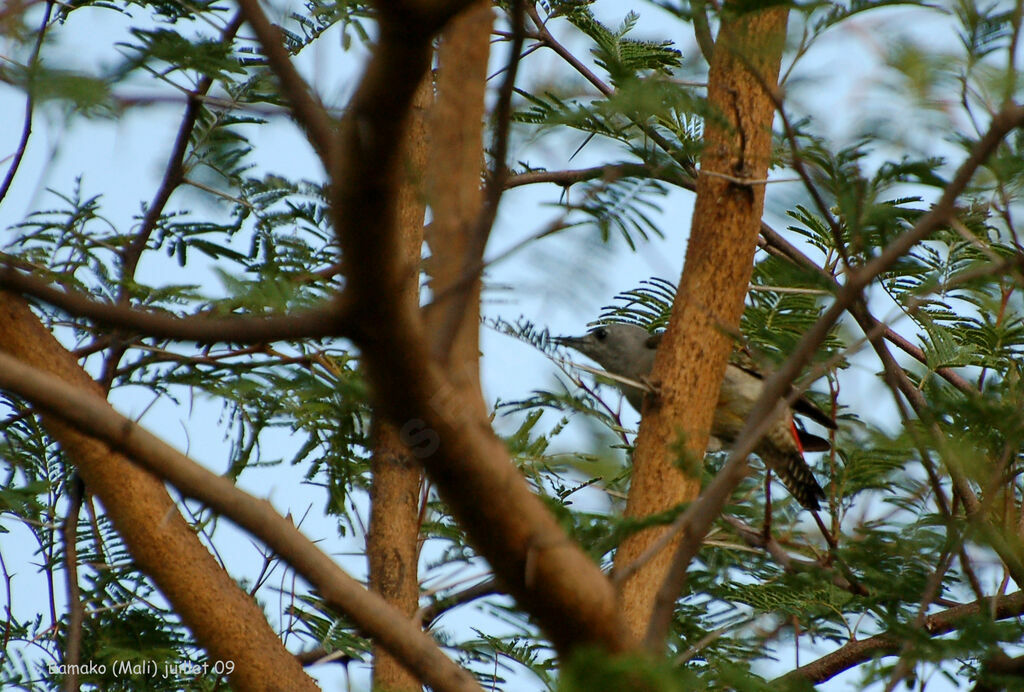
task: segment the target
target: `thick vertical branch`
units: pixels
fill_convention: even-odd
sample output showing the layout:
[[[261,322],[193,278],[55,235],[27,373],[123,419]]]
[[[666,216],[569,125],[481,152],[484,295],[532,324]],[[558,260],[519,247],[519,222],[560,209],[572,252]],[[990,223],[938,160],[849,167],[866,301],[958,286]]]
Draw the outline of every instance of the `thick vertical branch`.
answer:
[[[462,338],[461,355],[472,357],[466,365],[476,371],[478,364],[476,350],[478,325],[467,323],[467,318],[476,321],[480,289],[480,276],[485,265],[483,258],[504,189],[504,181],[508,175],[506,160],[512,115],[512,101],[524,43],[523,0],[513,0],[509,9],[512,36],[509,46],[509,60],[504,69],[492,113],[493,129],[491,153],[494,163],[480,201],[477,165],[483,170],[483,163],[472,160],[480,153],[481,119],[469,120],[474,115],[482,116],[488,44],[478,40],[474,42],[458,40],[453,26],[446,30],[447,50],[443,46],[440,55],[442,73],[447,62],[448,78],[442,74],[439,88],[445,91],[439,102],[445,104],[437,115],[456,117],[455,123],[464,123],[469,127],[462,131],[440,116],[434,121],[443,127],[444,143],[465,150],[448,164],[438,165],[438,171],[458,174],[461,184],[457,187],[435,184],[435,192],[442,193],[444,200],[435,196],[434,203],[444,206],[444,229],[437,234],[433,248],[446,240],[453,242],[446,265],[459,256],[462,266],[460,279],[454,276],[454,267],[443,268],[444,286],[439,286],[428,312],[434,356],[444,362],[448,362],[455,340]],[[490,10],[484,16],[484,4],[478,1],[472,12],[477,15],[476,26],[466,23],[465,31],[490,30],[493,23]],[[451,155],[449,148],[437,147],[432,160],[439,163]],[[479,88],[465,90],[459,76],[479,79]],[[460,68],[475,64],[472,75],[463,75]],[[440,304],[444,317],[435,316]],[[471,210],[477,210],[474,218],[469,216]],[[476,133],[477,143],[470,139]]]
[[[493,12],[491,2],[478,0],[450,24],[443,33],[438,55],[437,100],[432,109],[430,121],[431,151],[427,182],[433,217],[426,239],[431,251],[429,270],[433,295],[449,295],[454,292],[464,292],[466,296],[449,351],[444,354],[451,369],[453,386],[465,393],[476,410],[474,415],[487,416],[479,381],[479,306],[481,283],[478,275],[469,280],[464,276],[467,254],[476,252],[473,235],[483,202],[481,184],[484,163],[483,148],[484,103]],[[427,308],[426,320],[435,354],[444,351],[438,347],[446,336],[438,332],[446,326],[445,316],[448,299],[443,299]]]
[[[43,416],[44,425],[76,466],[88,489],[100,499],[107,513],[141,570],[150,576],[213,659],[234,662],[233,685],[241,690],[312,690],[317,688],[269,626],[260,608],[221,567],[183,519],[161,481],[100,442],[81,433],[53,416]],[[0,350],[102,399],[102,389],[39,322],[22,298],[0,291]]]
[[[737,15],[729,12],[727,5],[709,74],[708,98],[714,116],[705,122],[705,146],[686,261],[668,331],[661,344],[652,378],[661,385],[660,397],[646,406],[634,458],[634,472],[627,508],[627,516],[644,516],[670,509],[695,498],[699,491],[699,460],[703,458],[718,392],[732,346],[729,334],[738,326],[751,273],[764,202],[764,185],[730,182],[739,179],[765,179],[771,150],[772,101],[760,85],[777,83],[788,12],[782,8]],[[673,550],[660,550],[625,582],[620,596],[629,626],[638,637],[646,631],[658,590],[669,567]],[[666,529],[646,529],[624,541],[615,559],[620,570],[638,558]],[[675,450],[681,440],[692,462],[681,468]]]
[[[391,423],[376,419],[374,433],[374,450],[372,460],[371,512],[367,541],[370,587],[411,619],[419,607],[418,556],[420,486],[422,481],[421,469],[402,442],[399,432]],[[397,195],[397,229],[401,239],[401,262],[405,267],[406,280],[399,299],[407,303],[407,310],[417,306],[419,298],[419,279],[425,210],[423,175],[427,154],[426,114],[433,97],[430,76],[422,81],[409,117],[405,135],[405,150],[400,171],[402,182]],[[373,688],[398,691],[422,689],[421,681],[375,641],[373,663]]]
[[[417,276],[423,235],[424,191],[431,204],[432,216],[429,239],[431,285],[435,293],[445,291],[459,280],[475,219],[481,206],[480,181],[484,103],[492,8],[485,0],[466,9],[443,32],[440,48],[436,104],[431,105],[428,123],[424,111],[434,97],[430,77],[424,79],[413,106],[407,137],[407,156],[399,175],[405,177],[397,196],[398,208],[397,231],[403,238],[404,261],[412,268],[403,299],[409,301],[406,310],[418,304]],[[417,545],[419,534],[419,490],[422,474],[393,425],[382,421],[373,462],[374,479],[369,548],[371,586],[410,617],[418,610]],[[467,291],[464,314],[459,320],[449,359],[453,367],[453,385],[473,402],[479,416],[486,415],[478,377],[479,280],[455,289]],[[394,690],[418,690],[422,685],[398,661],[376,648],[373,679],[375,688]],[[435,309],[427,318],[429,334],[439,334],[445,312]]]
[[[332,212],[342,251],[347,286],[341,298],[342,312],[351,318],[353,339],[359,344],[373,389],[376,409],[408,434],[405,439],[476,548],[489,561],[502,584],[536,620],[562,654],[587,644],[618,652],[633,644],[621,626],[611,585],[591,558],[571,541],[510,460],[504,444],[494,434],[488,417],[479,413],[471,397],[454,385],[454,368],[433,358],[425,322],[395,298],[403,280],[394,259],[399,256],[394,210],[400,129],[412,102],[415,89],[429,69],[431,36],[448,16],[405,14],[402,5],[381,3],[380,39],[340,130],[340,155],[330,158]],[[442,3],[445,11],[459,9],[454,3]]]

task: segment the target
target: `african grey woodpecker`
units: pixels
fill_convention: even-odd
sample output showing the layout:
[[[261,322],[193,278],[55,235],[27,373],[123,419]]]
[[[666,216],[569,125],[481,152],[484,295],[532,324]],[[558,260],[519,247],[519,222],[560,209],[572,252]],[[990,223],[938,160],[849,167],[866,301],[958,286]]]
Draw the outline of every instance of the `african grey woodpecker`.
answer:
[[[807,416],[825,427],[835,429],[835,422],[802,396],[776,420],[764,435],[754,450],[769,468],[774,471],[795,499],[806,509],[818,510],[825,494],[803,457],[803,451],[823,451],[829,449],[828,441],[798,429],[794,423],[794,412]],[[661,333],[652,334],[642,327],[630,324],[613,323],[596,327],[582,337],[557,337],[554,342],[577,350],[598,363],[608,372],[640,383],[651,373]],[[724,443],[734,441],[740,433],[763,387],[763,379],[758,373],[730,362],[727,367],[712,424],[711,435]],[[642,410],[643,390],[620,381],[617,386],[638,413]]]

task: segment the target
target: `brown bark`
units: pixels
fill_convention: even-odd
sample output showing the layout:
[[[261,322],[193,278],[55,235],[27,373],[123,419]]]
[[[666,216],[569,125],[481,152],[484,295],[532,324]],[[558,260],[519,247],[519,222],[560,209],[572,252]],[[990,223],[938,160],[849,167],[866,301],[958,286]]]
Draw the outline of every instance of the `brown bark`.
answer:
[[[487,416],[479,381],[479,306],[481,282],[478,275],[467,281],[464,275],[467,254],[472,252],[474,224],[482,208],[483,134],[487,72],[493,12],[491,2],[477,1],[450,23],[443,33],[438,52],[437,99],[431,111],[430,124],[431,151],[427,182],[433,217],[426,236],[431,253],[428,269],[433,295],[450,296],[457,291],[469,293],[447,356],[453,386],[472,403],[474,416]],[[451,301],[444,297],[426,312],[426,325],[436,351],[441,340],[438,331],[444,327],[444,314]]]
[[[419,523],[419,501],[422,472],[400,439],[400,433],[392,424],[379,420],[375,422],[373,455],[372,460],[371,512],[367,540],[370,587],[404,614],[412,619],[419,605],[418,555]],[[403,181],[397,195],[398,233],[402,236],[401,261],[405,266],[406,281],[400,297],[411,309],[419,304],[419,278],[425,209],[425,198],[422,181],[427,149],[426,136],[426,112],[433,98],[431,81],[428,76],[420,86],[405,133],[405,153],[401,173]],[[375,641],[373,652],[373,688],[387,690],[421,690],[420,680]]]
[[[371,492],[371,515],[367,541],[369,568],[369,587],[411,619],[418,609],[419,589],[418,573],[419,493],[422,476],[419,467],[410,456],[393,425],[381,422],[378,426],[371,466],[373,477]],[[385,690],[420,690],[422,686],[419,679],[375,641],[373,649],[373,688]]]
[[[438,53],[437,97],[424,124],[422,111],[432,95],[431,83],[425,79],[412,110],[413,125],[407,135],[407,161],[398,173],[406,178],[398,193],[397,231],[403,238],[406,264],[418,267],[422,242],[424,191],[430,202],[432,214],[428,243],[432,251],[429,272],[434,294],[446,291],[460,280],[468,247],[467,236],[481,207],[481,177],[484,107],[492,9],[490,2],[479,2],[459,14],[443,32]],[[371,585],[402,611],[412,616],[418,607],[417,542],[419,535],[419,492],[422,473],[410,456],[394,426],[383,422],[373,463],[374,493],[370,532]],[[450,352],[449,364],[453,366],[452,385],[473,404],[477,415],[487,415],[479,384],[479,280],[464,287],[470,294]],[[420,682],[384,651],[375,651],[374,688],[392,690],[420,690]],[[407,309],[418,305],[417,273],[411,273],[406,295]],[[435,334],[441,327],[443,310],[433,310],[427,319],[428,333]]]
[[[197,500],[214,512],[230,519],[242,529],[258,537],[322,595],[326,603],[338,612],[347,614],[358,629],[384,646],[435,690],[480,690],[475,680],[441,651],[436,642],[377,594],[368,590],[344,571],[296,527],[292,520],[278,514],[271,503],[240,490],[231,480],[207,470],[114,410],[93,392],[77,388],[0,350],[0,388],[18,395],[31,402],[39,412],[55,415],[78,431],[100,440],[151,473],[175,486],[185,498]]]
[[[241,590],[198,539],[189,524],[182,518],[162,482],[101,442],[83,434],[51,415],[41,416],[46,429],[60,444],[68,459],[75,464],[88,490],[97,496],[140,569],[150,576],[212,659],[234,663],[231,684],[239,690],[318,689],[270,627],[256,602]],[[81,390],[95,393],[98,403],[104,403],[101,388],[39,322],[22,298],[0,291],[0,350]]]
[[[661,344],[651,379],[660,384],[660,397],[647,402],[633,460],[634,468],[626,515],[634,518],[662,512],[694,499],[699,492],[699,467],[707,445],[712,416],[732,344],[729,334],[737,330],[752,269],[764,199],[764,184],[734,182],[765,179],[770,158],[773,103],[762,85],[777,83],[787,16],[784,8],[739,15],[728,15],[728,5],[710,66],[708,93],[710,108],[719,117],[705,119],[705,143],[686,261],[667,332]],[[652,557],[622,585],[621,600],[628,624],[634,634],[642,637],[652,613],[656,595],[669,567],[676,540]],[[632,563],[668,529],[652,528],[629,537],[620,548],[614,564],[619,571]],[[691,462],[677,463],[678,442],[683,442]]]
[[[813,685],[824,683],[839,674],[869,660],[897,654],[907,645],[907,632],[892,633],[887,631],[864,639],[851,639],[838,649],[810,663],[789,672],[772,682],[785,686],[796,681],[805,681]],[[1018,591],[1011,594],[978,601],[948,608],[925,617],[919,628],[923,634],[933,637],[941,636],[957,630],[964,621],[977,616],[981,613],[988,613],[993,620],[1000,620],[1020,617],[1024,610],[1024,592]]]
[[[346,152],[325,162],[331,174],[332,217],[342,249],[346,286],[338,306],[363,354],[379,411],[408,433],[411,449],[479,552],[489,561],[504,588],[533,616],[562,654],[586,644],[616,651],[633,645],[620,623],[612,586],[596,564],[568,537],[513,464],[503,443],[493,433],[488,416],[479,414],[471,398],[455,387],[451,369],[432,357],[427,330],[419,312],[408,311],[395,296],[401,282],[394,259],[398,254],[394,209],[400,130],[417,85],[429,69],[432,25],[398,15],[401,5],[387,5],[390,13],[381,13],[380,39],[341,127],[339,150]]]
[[[424,80],[412,111],[413,124],[407,135],[407,162],[399,174],[407,178],[398,193],[398,232],[403,238],[406,264],[418,267],[422,242],[424,195],[430,200],[433,216],[428,240],[432,253],[429,271],[434,292],[444,291],[459,279],[467,246],[465,235],[481,208],[480,179],[486,77],[492,10],[489,2],[477,2],[453,20],[443,34],[439,50],[437,98],[430,108],[429,124],[423,122],[423,111],[433,92],[429,80]],[[413,616],[418,606],[417,549],[419,533],[419,492],[422,476],[392,425],[382,422],[373,468],[375,475],[370,547],[371,584],[405,613]],[[450,363],[457,364],[453,383],[485,416],[485,408],[479,385],[478,342],[479,280],[465,287],[471,294],[451,350]],[[419,690],[421,683],[392,658],[380,651],[374,654],[374,688],[393,690]],[[408,310],[418,304],[417,273],[411,273],[406,296]],[[439,320],[428,320],[428,331],[433,333],[440,327]]]

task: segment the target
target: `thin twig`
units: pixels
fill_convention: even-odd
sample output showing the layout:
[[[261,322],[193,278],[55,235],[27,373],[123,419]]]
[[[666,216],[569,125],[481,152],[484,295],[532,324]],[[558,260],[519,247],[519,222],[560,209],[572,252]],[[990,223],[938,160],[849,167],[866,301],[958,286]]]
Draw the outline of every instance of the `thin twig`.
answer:
[[[116,302],[120,306],[128,306],[130,302],[130,285],[134,280],[139,262],[172,194],[183,183],[186,171],[185,160],[192,134],[195,128],[202,106],[200,101],[190,94],[162,179],[153,198],[148,206],[139,229],[120,252],[120,282]],[[118,341],[105,356],[98,381],[105,391],[109,391],[113,383],[117,368],[127,349],[127,345]],[[238,12],[223,30],[220,37],[221,42],[227,44],[233,40],[243,21],[242,13]],[[215,81],[209,76],[204,76],[200,80],[195,91],[195,95],[206,95]]]
[[[413,617],[414,621],[423,623],[424,627],[428,628],[442,615],[452,609],[477,599],[497,593],[500,593],[497,582],[493,577],[457,592],[438,599],[426,606],[421,607]]]
[[[335,145],[335,122],[291,61],[291,57],[284,47],[281,31],[270,22],[257,0],[237,0],[244,19],[254,31],[270,67],[281,84],[281,88],[291,107],[293,115],[306,132],[311,143],[323,161],[330,161]]]
[[[34,109],[34,98],[33,94],[34,84],[30,82],[27,89],[24,119],[22,131],[18,145],[12,157],[11,163],[0,186],[0,202],[4,199],[10,188],[26,152],[29,138],[31,134]],[[46,4],[43,16],[33,49],[26,66],[27,71],[30,75],[37,64],[44,38],[51,17],[54,1],[48,0]]]
[[[830,576],[831,583],[840,588],[853,594],[862,596],[868,593],[864,586],[849,579],[845,576],[818,561],[811,561],[794,558],[778,542],[775,538],[748,525],[736,517],[725,515],[723,520],[734,527],[740,537],[748,546],[761,549],[768,553],[776,563],[789,573],[808,572],[819,572]]]
[[[614,95],[614,89],[602,80],[551,34],[544,21],[540,17],[534,5],[530,3],[527,7],[526,12],[535,25],[540,38],[544,44],[570,65],[606,97]],[[634,125],[640,129],[643,133],[669,156],[678,163],[686,174],[696,178],[696,168],[693,161],[680,152],[676,147],[657,130],[646,122],[633,121]]]
[[[68,669],[64,685],[65,692],[75,692],[79,689],[78,666],[80,662],[84,615],[78,576],[77,540],[79,515],[85,490],[82,480],[77,473],[69,480],[68,497],[68,505],[61,534],[64,547],[65,574],[68,602],[68,617],[65,649],[63,662]]]
[[[644,163],[618,163],[591,167],[577,170],[533,171],[508,176],[505,182],[506,189],[537,183],[553,183],[562,187],[569,187],[577,183],[596,179],[615,180],[631,177],[644,177],[653,175],[655,167]]]

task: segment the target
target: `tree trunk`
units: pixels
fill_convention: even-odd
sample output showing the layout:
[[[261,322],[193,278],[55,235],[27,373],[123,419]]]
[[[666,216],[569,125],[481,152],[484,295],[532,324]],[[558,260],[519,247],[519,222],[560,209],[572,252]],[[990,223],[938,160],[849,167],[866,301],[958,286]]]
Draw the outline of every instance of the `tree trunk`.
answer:
[[[660,397],[648,397],[633,459],[634,468],[626,515],[637,518],[663,512],[698,497],[700,472],[719,389],[742,311],[751,272],[764,203],[764,181],[770,160],[773,101],[766,89],[777,85],[788,12],[783,8],[734,15],[726,5],[709,72],[708,95],[712,115],[705,120],[705,137],[693,219],[685,263],[667,332],[661,343],[651,379],[660,386]],[[656,593],[666,575],[677,540],[647,560],[623,585],[620,598],[627,622],[635,635],[642,638],[652,613]],[[644,530],[626,539],[616,555],[615,568],[620,571],[635,562],[667,529],[663,527]],[[685,448],[685,461],[678,462],[680,448]]]

